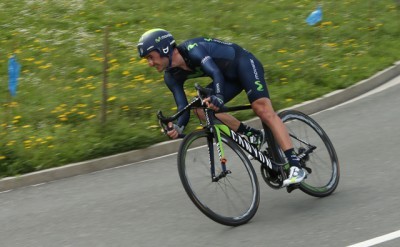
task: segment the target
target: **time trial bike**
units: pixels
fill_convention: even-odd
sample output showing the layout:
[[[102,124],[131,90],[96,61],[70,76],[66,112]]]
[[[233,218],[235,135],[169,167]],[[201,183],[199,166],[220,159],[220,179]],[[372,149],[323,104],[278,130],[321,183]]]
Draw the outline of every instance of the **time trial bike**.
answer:
[[[203,99],[212,95],[212,89],[202,87],[197,84],[195,85],[198,95],[187,106],[170,117],[165,117],[160,110],[157,115],[160,124],[164,131],[168,132],[168,123],[172,122],[191,109],[203,110],[205,114],[205,120],[201,128],[185,136],[178,151],[178,168],[180,179],[187,194],[200,211],[213,220],[219,223],[230,226],[236,226],[244,224],[251,220],[256,213],[260,200],[260,189],[256,173],[253,167],[252,161],[257,161],[261,163],[260,169],[263,180],[273,189],[283,189],[283,182],[288,176],[290,167],[283,152],[278,145],[273,136],[271,131],[266,125],[262,124],[266,137],[265,143],[259,148],[249,142],[246,137],[239,134],[218,120],[216,112],[201,104]],[[306,171],[308,177],[300,183],[285,187],[289,193],[297,188],[313,197],[325,197],[334,192],[338,185],[340,175],[339,162],[333,145],[326,133],[317,122],[307,115],[301,112],[293,110],[287,110],[278,113],[288,131],[302,168]],[[250,105],[245,106],[225,107],[217,113],[251,109]]]

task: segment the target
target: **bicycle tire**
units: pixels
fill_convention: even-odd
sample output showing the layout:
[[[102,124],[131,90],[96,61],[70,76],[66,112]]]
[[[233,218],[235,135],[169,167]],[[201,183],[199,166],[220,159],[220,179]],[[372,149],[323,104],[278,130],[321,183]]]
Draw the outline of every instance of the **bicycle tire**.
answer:
[[[206,130],[199,130],[193,132],[185,137],[180,147],[178,154],[178,168],[180,179],[187,194],[191,200],[201,212],[214,221],[224,225],[233,226],[237,226],[247,223],[255,215],[259,205],[260,199],[260,192],[259,185],[256,174],[249,160],[240,147],[229,138],[222,134],[221,137],[227,161],[226,166],[232,173],[222,178],[216,182],[212,182],[210,170],[210,158],[214,159],[216,168],[220,167],[219,157],[214,143],[213,134]],[[208,150],[211,145],[213,149],[212,153]],[[215,157],[209,157],[213,153]]]
[[[315,197],[324,197],[333,193],[338,186],[340,175],[340,169],[337,155],[333,145],[327,134],[317,122],[307,115],[301,112],[293,110],[289,110],[278,113],[279,115],[291,135],[292,142],[296,152],[300,154],[304,148],[305,144],[293,137],[295,136],[301,140],[316,146],[317,148],[311,153],[301,160],[301,164],[309,168],[311,172],[303,182],[301,182],[299,188],[305,193]]]

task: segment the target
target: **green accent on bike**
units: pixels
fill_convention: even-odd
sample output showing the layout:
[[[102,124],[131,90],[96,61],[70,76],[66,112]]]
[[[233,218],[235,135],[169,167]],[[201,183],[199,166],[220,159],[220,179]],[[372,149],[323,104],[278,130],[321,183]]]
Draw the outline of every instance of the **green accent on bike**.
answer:
[[[289,163],[288,163],[284,165],[283,168],[285,170],[289,170],[290,168],[290,167]]]
[[[261,81],[255,81],[255,83],[258,87],[257,86],[257,91],[263,91],[264,90],[263,85],[259,82]]]
[[[215,124],[214,126],[220,130],[225,134],[229,136],[231,136],[229,127],[225,125],[221,124]]]
[[[325,187],[315,187],[311,186],[304,182],[301,182],[301,185],[304,187],[308,188],[310,190],[317,192],[323,192],[327,191],[327,188]]]
[[[218,127],[214,128],[214,129],[217,135],[217,147],[219,151],[220,157],[221,158],[225,158],[224,151],[222,143],[221,135],[220,131],[221,130]]]
[[[189,51],[199,45],[196,43],[193,44],[191,44],[187,46],[188,50]]]

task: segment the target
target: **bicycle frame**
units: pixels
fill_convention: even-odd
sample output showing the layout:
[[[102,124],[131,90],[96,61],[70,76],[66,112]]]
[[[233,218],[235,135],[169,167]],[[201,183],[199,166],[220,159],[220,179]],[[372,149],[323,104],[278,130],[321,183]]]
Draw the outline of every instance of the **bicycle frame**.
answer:
[[[257,160],[261,163],[268,166],[269,168],[273,169],[273,165],[271,160],[260,151],[252,145],[245,139],[240,135],[234,131],[229,128],[228,126],[220,124],[217,124],[213,126],[217,130],[217,140],[220,145],[218,146],[221,146],[222,141],[221,139],[220,132],[222,132],[229,137],[241,147],[249,154],[251,155]]]
[[[209,130],[214,136],[208,140],[208,146],[210,154],[210,157],[214,157],[213,150],[213,140],[215,140],[219,157],[220,158],[222,171],[218,176],[215,176],[215,167],[214,160],[210,160],[212,177],[213,181],[217,181],[221,178],[226,176],[229,172],[226,168],[226,160],[222,143],[221,132],[240,146],[244,150],[262,164],[263,166],[273,170],[279,172],[285,176],[283,169],[289,168],[285,164],[285,158],[282,157],[281,151],[274,139],[272,132],[265,125],[267,141],[269,147],[271,158],[268,157],[262,152],[248,142],[247,140],[224,124],[217,123],[213,120],[219,120],[214,114],[219,113],[251,109],[251,105],[228,107],[224,106],[223,109],[217,112],[204,106],[202,100],[212,94],[212,89],[200,87],[197,83],[194,87],[197,89],[198,95],[189,104],[172,116],[168,118],[164,117],[160,110],[157,115],[160,125],[166,134],[168,130],[168,123],[172,122],[189,110],[199,108],[204,110],[205,114],[206,126],[203,127]],[[301,160],[316,149],[316,147],[305,142],[292,135],[290,136],[307,145],[309,149],[302,150],[303,152],[297,157]],[[184,135],[180,135],[182,138]]]
[[[213,138],[215,141],[222,168],[222,172],[219,176],[215,176],[215,165],[213,160],[211,160],[211,170],[213,178],[217,181],[220,178],[225,176],[227,171],[225,165],[226,160],[224,156],[224,151],[221,136],[221,132],[231,139],[236,143],[244,150],[251,155],[262,164],[273,170],[278,170],[282,164],[278,164],[273,161],[255,147],[250,144],[247,140],[224,124],[214,123],[216,118],[215,113],[219,113],[251,109],[251,105],[238,106],[230,107],[226,107],[221,111],[216,112],[203,106],[201,107],[197,106],[202,99],[198,96],[193,99],[188,105],[169,118],[164,117],[160,110],[157,115],[160,121],[160,125],[163,127],[165,132],[167,131],[166,127],[167,123],[175,120],[181,116],[185,112],[192,109],[199,109],[199,108],[204,110],[206,119],[205,120],[206,124],[204,128],[209,130],[214,135]],[[212,145],[211,140],[209,140],[209,151],[213,152]],[[210,155],[215,155],[211,153]]]

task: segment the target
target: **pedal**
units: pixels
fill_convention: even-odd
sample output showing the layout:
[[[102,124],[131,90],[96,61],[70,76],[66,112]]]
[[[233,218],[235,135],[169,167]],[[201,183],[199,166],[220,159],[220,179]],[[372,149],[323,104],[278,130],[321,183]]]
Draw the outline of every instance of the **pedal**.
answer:
[[[299,184],[292,184],[286,187],[288,193],[290,193],[294,190],[299,188]]]

